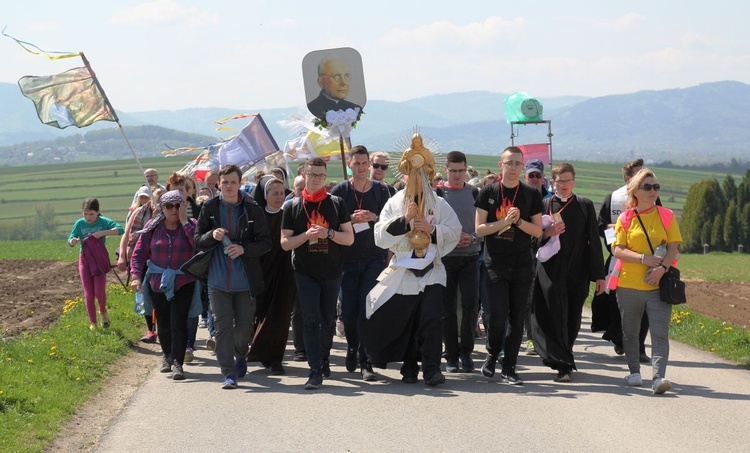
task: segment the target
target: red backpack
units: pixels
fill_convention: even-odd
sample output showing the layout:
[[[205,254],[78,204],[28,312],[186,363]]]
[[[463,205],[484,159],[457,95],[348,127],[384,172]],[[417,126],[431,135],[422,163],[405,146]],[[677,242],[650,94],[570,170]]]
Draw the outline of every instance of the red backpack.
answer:
[[[109,254],[103,241],[92,236],[87,236],[82,242],[82,252],[85,264],[90,274],[95,277],[104,275],[111,271],[112,267],[109,256]]]

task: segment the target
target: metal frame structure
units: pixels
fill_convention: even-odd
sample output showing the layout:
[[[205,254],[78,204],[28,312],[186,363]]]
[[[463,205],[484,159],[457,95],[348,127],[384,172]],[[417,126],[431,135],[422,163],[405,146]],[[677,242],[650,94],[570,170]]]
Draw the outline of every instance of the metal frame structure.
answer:
[[[548,136],[548,146],[549,160],[550,166],[552,163],[552,139],[553,135],[551,127],[551,120],[543,120],[541,121],[515,121],[510,123],[511,132],[510,136],[511,142],[511,146],[515,146],[515,138],[518,137],[517,129],[516,125],[535,125],[546,124],[548,129],[547,138]]]

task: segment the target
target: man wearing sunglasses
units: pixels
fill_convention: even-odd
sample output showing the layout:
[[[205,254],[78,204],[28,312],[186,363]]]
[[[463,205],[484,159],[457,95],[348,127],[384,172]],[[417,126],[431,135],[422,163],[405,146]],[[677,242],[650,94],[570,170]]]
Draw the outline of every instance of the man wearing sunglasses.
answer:
[[[391,197],[397,192],[396,188],[386,182],[385,177],[389,167],[389,155],[385,152],[379,151],[371,154],[370,157],[371,166],[370,171],[370,180],[378,181],[386,185]]]
[[[543,201],[553,195],[548,190],[545,183],[546,182],[544,174],[544,163],[539,159],[531,159],[525,165],[525,175],[524,173],[525,182],[530,186],[535,188],[540,191]]]
[[[239,190],[242,172],[236,165],[228,165],[218,172],[220,195],[206,202],[199,216],[195,239],[196,249],[212,251],[207,276],[208,293],[216,330],[216,356],[223,376],[222,389],[237,389],[237,380],[244,377],[247,371],[246,357],[252,333],[252,326],[255,309],[255,297],[264,290],[260,258],[271,249],[271,237],[265,215],[258,204]]]
[[[321,89],[319,96],[307,104],[310,112],[318,118],[324,119],[327,111],[332,110],[345,110],[351,108],[362,108],[351,102],[346,100],[350,90],[350,82],[352,77],[348,65],[345,60],[338,58],[327,58],[320,61],[318,68],[317,84]]]

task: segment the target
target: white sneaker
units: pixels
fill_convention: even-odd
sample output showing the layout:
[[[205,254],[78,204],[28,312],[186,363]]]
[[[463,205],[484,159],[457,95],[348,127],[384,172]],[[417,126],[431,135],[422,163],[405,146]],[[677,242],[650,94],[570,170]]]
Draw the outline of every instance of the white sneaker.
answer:
[[[658,378],[653,382],[652,389],[654,394],[662,394],[670,390],[672,385],[670,381],[664,378]]]
[[[632,386],[642,386],[642,378],[640,373],[634,373],[625,377],[625,379],[627,383],[627,385]]]

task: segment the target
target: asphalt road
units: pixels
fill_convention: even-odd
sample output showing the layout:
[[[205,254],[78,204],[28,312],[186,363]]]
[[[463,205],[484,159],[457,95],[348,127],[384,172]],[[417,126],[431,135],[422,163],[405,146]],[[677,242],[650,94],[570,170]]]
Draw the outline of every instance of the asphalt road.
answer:
[[[651,365],[643,366],[644,388],[623,386],[627,368],[624,357],[615,355],[610,345],[589,331],[589,321],[586,317],[575,350],[579,370],[573,374],[573,383],[553,383],[554,372],[541,365],[540,357],[520,355],[518,371],[526,383],[522,386],[511,386],[484,378],[478,371],[471,374],[447,374],[447,384],[431,389],[422,383],[402,384],[396,363],[388,370],[376,370],[383,379],[373,383],[363,382],[357,373],[347,373],[344,367],[345,341],[336,337],[332,354],[332,375],[317,392],[302,389],[308,372],[305,363],[285,362],[286,376],[272,376],[257,364],[253,364],[237,390],[222,390],[215,357],[203,347],[207,330],[199,329],[199,346],[194,363],[185,365],[186,381],[176,382],[158,371],[158,357],[154,356],[154,368],[138,391],[99,439],[97,452],[179,451],[198,452],[222,451],[233,452],[455,452],[478,451],[560,452],[575,451],[612,452],[654,451],[665,452],[750,452],[750,372],[707,353],[673,342],[667,376],[673,383],[673,390],[657,397],[651,394]],[[473,356],[478,369],[485,358],[481,342]],[[291,358],[291,341],[286,358]]]

